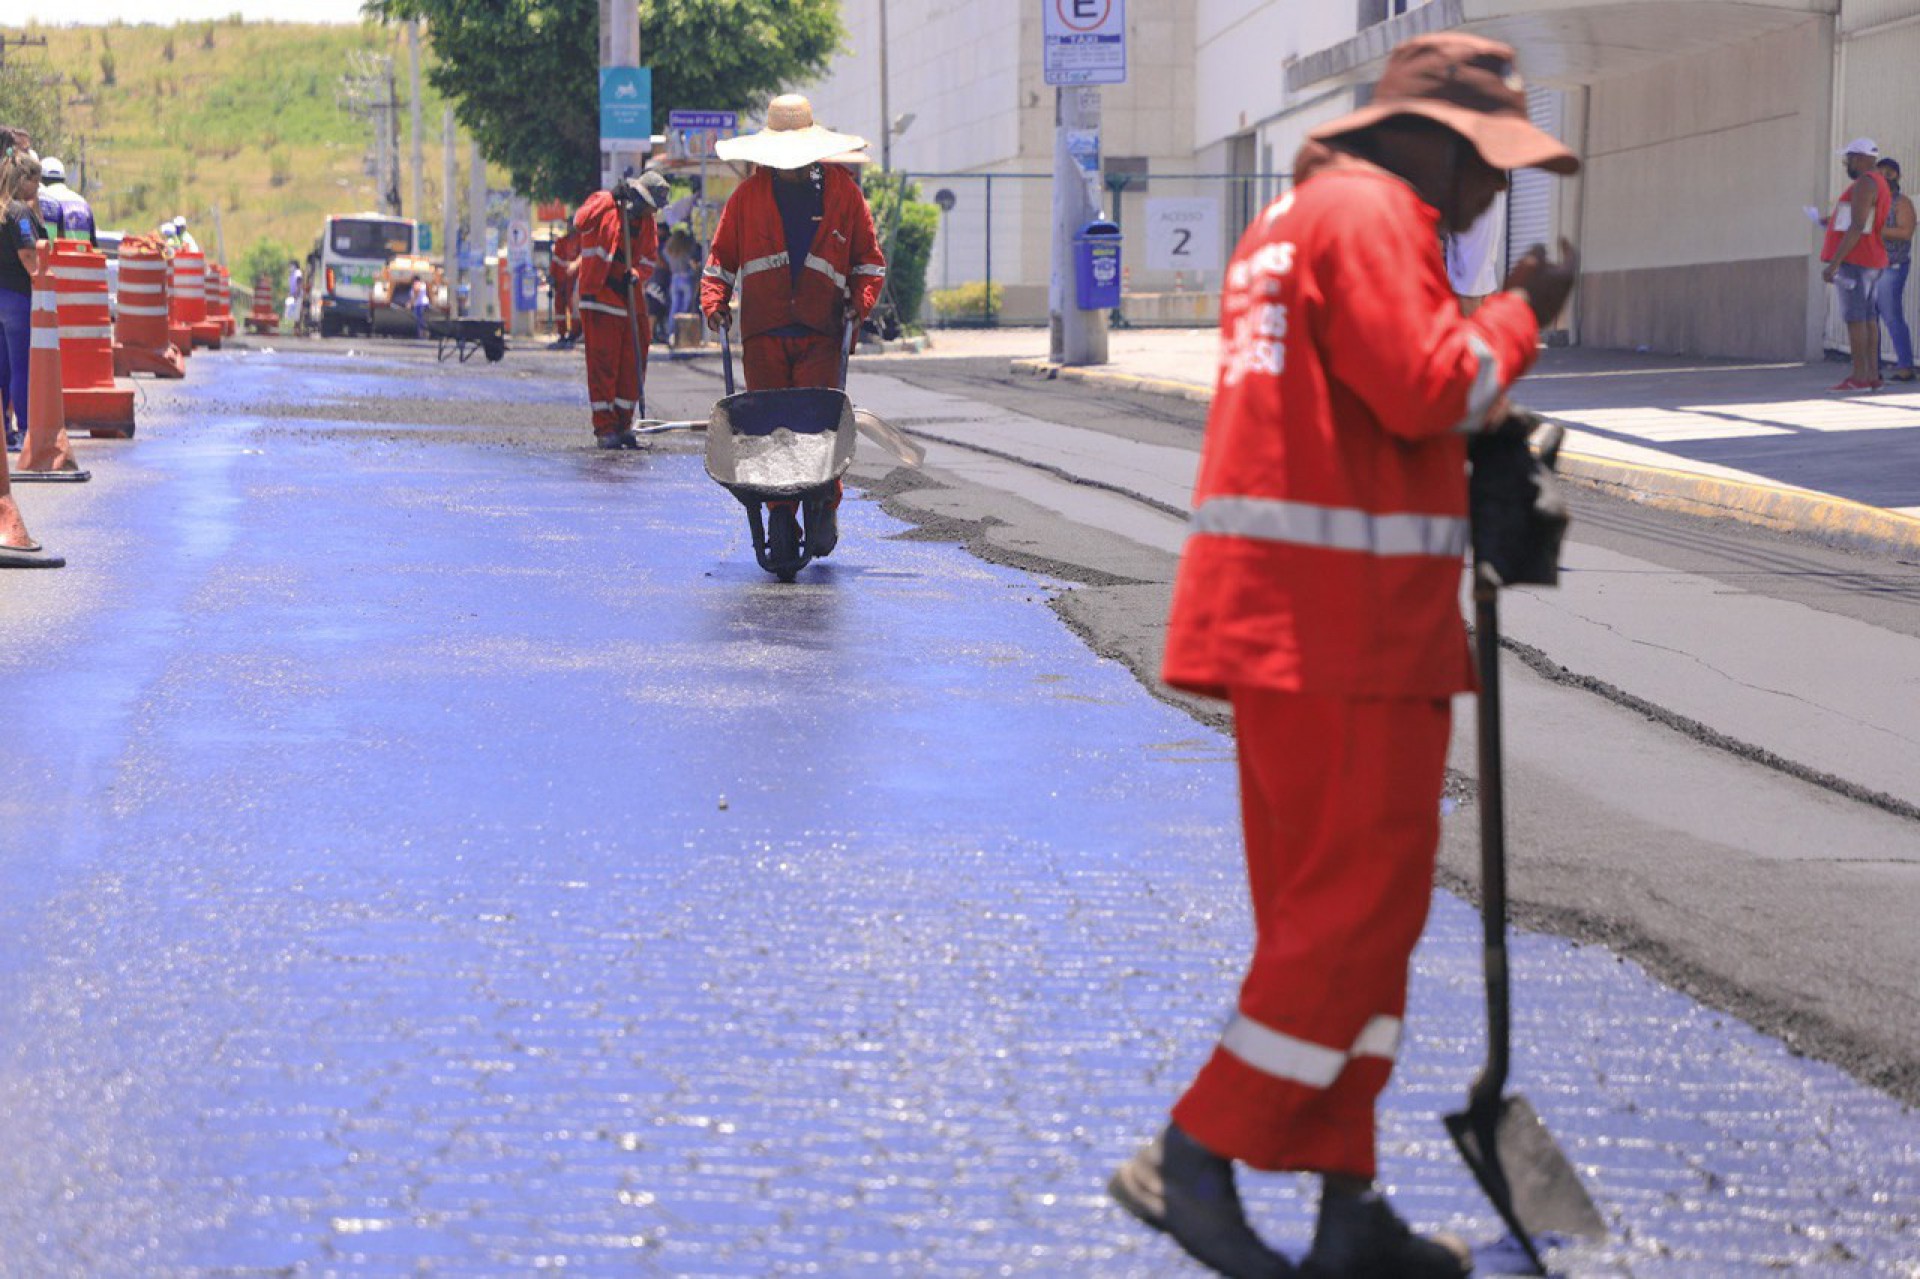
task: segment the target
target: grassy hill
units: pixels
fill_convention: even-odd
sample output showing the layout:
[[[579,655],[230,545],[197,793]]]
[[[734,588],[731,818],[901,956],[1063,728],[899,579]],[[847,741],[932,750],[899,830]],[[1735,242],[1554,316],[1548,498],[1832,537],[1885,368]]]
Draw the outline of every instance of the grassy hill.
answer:
[[[46,37],[48,47],[10,50],[9,61],[36,63],[62,80],[64,157],[75,185],[84,160],[87,194],[102,228],[149,231],[161,220],[183,214],[209,254],[216,252],[213,209],[219,208],[228,264],[238,277],[250,251],[268,241],[304,256],[326,214],[376,208],[375,181],[364,168],[372,138],[370,126],[343,107],[343,79],[355,50],[387,54],[394,59],[398,99],[407,103],[408,53],[404,30],[368,23],[355,26],[244,22],[237,16],[217,22],[26,28],[27,35]],[[439,229],[442,101],[425,82],[431,47],[422,54],[426,218]],[[407,199],[411,189],[409,118],[403,104],[400,120],[401,194]],[[466,140],[461,135],[456,193],[467,189]],[[491,185],[506,184],[496,171]]]

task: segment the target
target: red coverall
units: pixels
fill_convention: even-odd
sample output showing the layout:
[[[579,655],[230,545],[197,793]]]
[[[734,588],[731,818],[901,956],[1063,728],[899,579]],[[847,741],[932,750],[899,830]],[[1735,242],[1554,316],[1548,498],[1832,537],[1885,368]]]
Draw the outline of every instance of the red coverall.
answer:
[[[1222,361],[1194,498],[1193,527],[1177,577],[1163,677],[1174,687],[1231,701],[1236,720],[1248,873],[1257,938],[1235,1018],[1173,1113],[1174,1122],[1212,1152],[1264,1169],[1374,1175],[1374,1101],[1387,1082],[1400,1038],[1409,960],[1430,906],[1451,696],[1473,686],[1472,664],[1457,598],[1467,544],[1466,434],[1481,429],[1497,400],[1536,358],[1537,322],[1520,294],[1499,293],[1465,319],[1450,289],[1437,236],[1439,215],[1404,182],[1363,161],[1340,155],[1269,207],[1244,234],[1229,268],[1222,299]]]
[[[621,214],[608,191],[600,191],[589,197],[575,216],[574,226],[579,236],[578,302],[585,338],[588,387],[595,436],[615,434],[630,428],[651,343],[650,320],[640,293],[657,257],[657,233],[651,216],[643,216],[630,233],[636,262],[629,267],[622,249]],[[636,364],[630,321],[639,325],[641,363]],[[630,271],[632,289],[609,282]]]
[[[580,239],[577,231],[571,229],[553,242],[551,251],[550,276],[553,316],[557,338],[565,339],[574,333],[576,318],[574,299],[576,280],[575,267],[580,255]]]
[[[741,292],[740,325],[746,386],[750,390],[803,386],[838,387],[845,305],[850,300],[857,318],[867,317],[880,296],[886,269],[866,200],[856,181],[837,165],[825,164],[822,217],[797,285],[792,281],[790,250],[768,170],[758,170],[737,188],[722,210],[701,282],[701,310],[709,316],[727,307],[736,286]],[[798,323],[812,331],[806,336],[776,336],[770,331]]]

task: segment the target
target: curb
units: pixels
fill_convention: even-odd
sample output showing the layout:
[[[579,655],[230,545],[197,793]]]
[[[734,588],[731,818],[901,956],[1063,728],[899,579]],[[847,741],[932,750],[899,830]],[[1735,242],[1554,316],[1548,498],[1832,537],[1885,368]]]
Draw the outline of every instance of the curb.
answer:
[[[1813,490],[1725,479],[1658,467],[1620,462],[1562,451],[1557,473],[1581,486],[1640,504],[1691,515],[1730,520],[1807,537],[1826,545],[1854,550],[1896,554],[1920,554],[1920,519]],[[1015,373],[1211,403],[1212,389],[1190,383],[1147,377],[1104,369],[1061,366],[1044,359],[1014,359],[1010,368]],[[1578,424],[1562,424],[1575,431]]]

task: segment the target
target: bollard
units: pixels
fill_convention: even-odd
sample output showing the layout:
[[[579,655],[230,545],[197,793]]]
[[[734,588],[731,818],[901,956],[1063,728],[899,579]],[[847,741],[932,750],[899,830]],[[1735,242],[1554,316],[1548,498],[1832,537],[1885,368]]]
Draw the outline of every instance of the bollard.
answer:
[[[105,256],[83,240],[64,240],[53,243],[53,283],[56,300],[64,423],[68,429],[86,428],[94,438],[131,438],[135,430],[134,392],[115,385],[115,358]]]

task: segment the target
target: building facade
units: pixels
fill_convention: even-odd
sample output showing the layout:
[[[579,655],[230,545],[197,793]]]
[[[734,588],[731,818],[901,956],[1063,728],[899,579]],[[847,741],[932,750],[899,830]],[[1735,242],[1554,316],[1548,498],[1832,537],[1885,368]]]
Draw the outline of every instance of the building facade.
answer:
[[[1920,0],[1616,0],[1129,0],[1130,83],[1105,91],[1105,163],[1132,171],[1114,206],[1126,231],[1131,295],[1150,296],[1176,286],[1156,264],[1152,202],[1177,194],[1215,199],[1220,257],[1255,211],[1282,187],[1306,132],[1366,101],[1390,47],[1413,34],[1456,27],[1505,41],[1518,49],[1536,121],[1566,139],[1587,163],[1576,179],[1518,174],[1507,208],[1509,254],[1565,237],[1581,248],[1584,271],[1565,337],[1594,346],[1752,359],[1810,359],[1833,341],[1830,298],[1815,258],[1819,237],[1802,208],[1829,209],[1844,183],[1836,147],[1863,134],[1904,163],[1920,159]],[[1053,94],[1041,81],[1040,0],[887,0],[891,111],[915,116],[894,144],[894,167],[932,174],[1049,173]],[[1045,178],[997,181],[992,221],[953,177],[922,181],[959,196],[934,261],[934,286],[980,278],[989,225],[1000,279],[1044,301],[1049,191]],[[878,137],[878,0],[848,0],[851,47],[814,93],[839,126]],[[1218,260],[1197,281],[1218,288]]]

